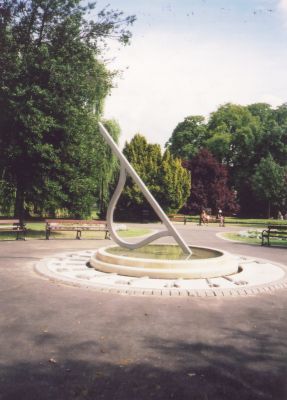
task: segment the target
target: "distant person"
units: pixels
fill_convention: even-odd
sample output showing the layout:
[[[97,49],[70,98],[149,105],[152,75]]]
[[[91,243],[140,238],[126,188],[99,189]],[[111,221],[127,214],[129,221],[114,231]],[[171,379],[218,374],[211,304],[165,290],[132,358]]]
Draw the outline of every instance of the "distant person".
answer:
[[[225,225],[225,220],[221,209],[219,209],[218,212],[219,225],[220,227],[224,227]]]
[[[205,224],[208,223],[209,217],[205,210],[203,209],[200,214],[200,221],[199,225]]]
[[[283,216],[281,212],[282,211],[278,211],[277,219],[279,220],[283,220]]]
[[[287,220],[287,211],[284,216],[284,220]]]
[[[201,210],[199,220],[199,225],[205,224],[204,223],[205,215],[205,211],[203,210]]]

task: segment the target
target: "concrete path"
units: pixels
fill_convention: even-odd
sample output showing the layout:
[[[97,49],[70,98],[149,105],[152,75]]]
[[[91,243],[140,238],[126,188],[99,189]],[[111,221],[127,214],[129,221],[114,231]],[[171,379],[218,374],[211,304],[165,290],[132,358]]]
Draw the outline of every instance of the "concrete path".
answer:
[[[153,399],[244,400],[266,399],[285,400],[287,396],[287,335],[286,290],[246,297],[226,298],[178,298],[132,297],[100,293],[83,288],[75,288],[54,282],[39,276],[34,272],[33,264],[43,257],[59,252],[93,248],[112,243],[104,240],[50,240],[31,240],[26,242],[0,241],[0,299],[1,303],[0,326],[0,400],[63,400],[77,399],[134,400]],[[229,230],[229,228],[186,226],[176,225],[189,243],[221,248],[239,254],[264,258],[287,265],[287,249],[257,247],[224,241],[216,236],[216,232]]]

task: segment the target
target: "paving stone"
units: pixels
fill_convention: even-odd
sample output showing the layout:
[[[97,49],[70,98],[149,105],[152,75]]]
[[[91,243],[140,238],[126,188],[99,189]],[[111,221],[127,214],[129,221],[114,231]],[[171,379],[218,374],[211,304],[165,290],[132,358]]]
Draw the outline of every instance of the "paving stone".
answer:
[[[144,295],[150,295],[148,296],[154,295],[154,290],[152,289],[144,289]]]
[[[170,295],[173,296],[177,296],[177,298],[180,294],[180,291],[175,289],[171,289],[170,291]]]
[[[188,292],[187,290],[188,296],[193,297],[197,297],[197,293],[195,291],[191,290],[189,290]]]

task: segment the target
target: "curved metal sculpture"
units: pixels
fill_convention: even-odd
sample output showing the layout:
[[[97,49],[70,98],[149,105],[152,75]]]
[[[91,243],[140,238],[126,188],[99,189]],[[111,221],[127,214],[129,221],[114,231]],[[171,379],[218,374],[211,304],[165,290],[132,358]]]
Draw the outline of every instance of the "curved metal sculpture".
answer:
[[[112,151],[119,160],[121,165],[119,182],[110,202],[107,213],[107,222],[111,237],[120,246],[130,249],[135,249],[143,246],[159,238],[166,236],[173,236],[176,241],[183,251],[185,253],[189,255],[192,254],[190,249],[170,221],[164,212],[134,169],[122,153],[102,123],[99,122],[100,133],[109,145]],[[113,216],[116,204],[125,185],[127,174],[129,174],[142,191],[145,197],[165,226],[166,230],[155,233],[144,239],[136,243],[132,243],[122,240],[118,235],[113,225]]]

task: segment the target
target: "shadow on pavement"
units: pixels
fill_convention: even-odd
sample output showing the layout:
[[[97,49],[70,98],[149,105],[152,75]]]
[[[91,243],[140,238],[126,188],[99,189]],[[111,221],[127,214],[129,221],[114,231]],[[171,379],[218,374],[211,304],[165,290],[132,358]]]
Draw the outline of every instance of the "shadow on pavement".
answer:
[[[276,342],[270,337],[257,333],[255,338],[251,332],[229,330],[229,344],[222,342],[219,337],[217,343],[192,343],[184,341],[171,341],[152,337],[145,340],[143,344],[148,352],[146,358],[141,359],[137,357],[117,359],[113,354],[117,349],[112,347],[104,348],[100,342],[94,341],[76,343],[72,346],[59,345],[51,359],[45,360],[21,362],[8,365],[1,364],[0,373],[0,400],[29,400],[96,399],[119,400],[174,399],[183,400],[187,399],[204,400],[243,400],[270,399],[283,400],[287,398],[286,365],[286,358],[283,341]],[[34,341],[37,346],[54,343],[59,343],[60,338],[49,334],[36,336]]]

